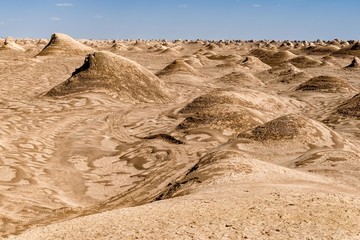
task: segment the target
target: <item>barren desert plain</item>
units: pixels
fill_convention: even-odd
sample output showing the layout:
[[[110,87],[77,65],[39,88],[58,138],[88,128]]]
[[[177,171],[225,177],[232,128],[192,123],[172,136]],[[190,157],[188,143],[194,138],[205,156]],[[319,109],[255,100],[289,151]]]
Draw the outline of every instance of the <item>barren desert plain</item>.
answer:
[[[360,239],[360,58],[360,42],[352,40],[311,41],[231,40],[216,41],[200,40],[97,40],[75,39],[63,33],[55,33],[47,39],[0,39],[0,238],[7,239],[259,239]]]

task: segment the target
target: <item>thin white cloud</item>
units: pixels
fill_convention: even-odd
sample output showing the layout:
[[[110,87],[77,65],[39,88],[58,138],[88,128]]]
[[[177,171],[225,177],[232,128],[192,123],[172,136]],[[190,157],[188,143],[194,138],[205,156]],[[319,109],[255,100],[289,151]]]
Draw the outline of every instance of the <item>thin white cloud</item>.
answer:
[[[100,15],[96,15],[95,17],[94,15],[94,18],[99,19],[103,19],[104,17]]]
[[[0,22],[0,25],[5,25],[5,22]]]
[[[190,7],[186,4],[181,4],[177,7],[182,8],[187,8]]]
[[[21,19],[19,18],[9,18],[6,20],[13,22],[21,21]]]
[[[50,20],[53,21],[58,21],[63,20],[61,18],[57,17],[51,17]]]
[[[253,4],[253,7],[257,8],[262,6],[259,4]]]
[[[71,7],[75,5],[71,3],[70,3],[56,3],[55,5],[58,7]]]

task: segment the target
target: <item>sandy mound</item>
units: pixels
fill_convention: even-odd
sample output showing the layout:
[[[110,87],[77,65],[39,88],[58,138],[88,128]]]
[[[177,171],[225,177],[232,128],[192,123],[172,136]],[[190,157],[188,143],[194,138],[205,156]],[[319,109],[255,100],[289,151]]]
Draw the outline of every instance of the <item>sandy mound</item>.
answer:
[[[208,59],[205,55],[201,54],[197,54],[190,56],[193,57],[197,59],[199,61],[200,61],[203,66],[209,65],[211,62],[212,61]]]
[[[268,73],[277,75],[281,76],[283,75],[294,74],[298,73],[303,72],[303,71],[296,67],[292,64],[287,62],[288,63],[283,63],[272,68],[267,71]]]
[[[358,162],[360,156],[354,152],[347,151],[329,150],[325,150],[321,151],[318,151],[302,155],[294,160],[289,167],[296,168],[301,168],[311,172],[316,172],[318,173],[322,171],[326,174],[326,169],[332,169],[332,173],[336,170],[335,167],[339,168],[339,166],[342,171],[346,170],[347,174],[351,171],[359,171],[360,165]],[[328,176],[337,178],[339,174],[337,175],[331,175],[328,171]],[[351,175],[358,175],[355,177],[359,179],[358,174],[351,174]]]
[[[292,83],[297,83],[302,82],[307,79],[311,77],[311,76],[302,70],[301,70],[290,63],[286,62],[272,68],[266,71],[257,74],[256,76],[260,78],[262,80],[267,83],[277,83],[277,82],[289,84]]]
[[[309,75],[303,71],[299,69],[290,63],[283,63],[269,70],[268,69],[268,73],[276,76],[278,82],[287,83],[297,82],[301,80],[306,79]]]
[[[25,51],[23,47],[22,47],[18,44],[10,37],[6,38],[2,47],[0,47],[0,51],[14,51],[23,52]]]
[[[296,55],[289,51],[285,50],[283,51],[278,51],[272,54],[269,58],[268,62],[264,60],[264,62],[270,65],[271,66],[275,66],[279,64],[294,58],[298,55]]]
[[[221,63],[216,65],[216,67],[221,69],[228,68],[238,68],[242,63],[244,59],[243,57],[237,54],[225,55],[221,55],[217,54],[219,55],[207,56],[207,57],[212,60],[217,60],[221,61]]]
[[[318,178],[307,173],[300,172],[287,168],[264,162],[240,152],[232,150],[215,150],[200,158],[196,165],[193,166],[183,179],[170,185],[168,189],[159,196],[159,199],[164,199],[182,196],[203,191],[207,188],[215,185],[219,185],[235,183],[240,183],[244,184],[249,183],[270,182],[274,183],[284,181],[285,179],[289,181],[299,180],[319,182],[326,182],[325,178]]]
[[[178,112],[186,117],[184,121],[176,127],[179,130],[187,130],[204,128],[228,130],[239,132],[254,127],[259,123],[268,121],[274,118],[274,114],[294,112],[298,111],[298,106],[302,106],[300,103],[294,102],[289,99],[276,96],[269,95],[265,93],[248,89],[238,89],[234,91],[217,90],[203,95],[196,98]]]
[[[183,58],[184,62],[188,64],[194,68],[203,67],[204,65],[200,59],[199,60],[198,56],[191,56]]]
[[[360,41],[358,41],[354,43],[344,47],[337,51],[332,54],[336,55],[347,55],[360,56]]]
[[[139,49],[146,49],[150,46],[143,40],[136,40],[132,45],[134,48]]]
[[[235,94],[228,91],[220,90],[216,91],[214,91],[207,94],[202,95],[196,98],[190,103],[180,110],[179,113],[183,114],[194,113],[199,111],[203,111],[214,106],[221,104],[241,105],[245,102],[241,99],[237,98]]]
[[[51,38],[49,42],[45,47],[38,55],[38,56],[59,55],[81,55],[94,52],[94,49],[83,44],[77,41],[69,36],[65,34],[60,33],[56,33],[51,36]]]
[[[291,59],[289,62],[296,66],[296,67],[301,68],[307,68],[320,66],[322,63],[323,62],[314,59],[308,56],[298,56],[298,57]]]
[[[333,53],[341,49],[339,46],[332,44],[328,44],[330,45],[322,46],[317,46],[309,47],[305,50],[309,53],[307,54],[318,55],[324,55]]]
[[[205,128],[223,130],[229,130],[233,133],[246,130],[255,126],[262,123],[261,117],[257,116],[254,112],[240,106],[233,106],[225,104],[220,104],[203,111],[197,112],[188,117],[186,117],[184,121],[177,126],[177,130],[188,131],[194,129],[203,129]]]
[[[177,59],[156,74],[158,77],[165,76],[175,74],[191,75],[196,76],[204,76],[200,72],[188,64],[183,60],[179,59]]]
[[[179,51],[173,48],[166,48],[165,50],[161,51],[161,54],[167,54],[175,56],[181,55]]]
[[[306,139],[310,132],[314,132],[313,129],[314,125],[312,124],[311,120],[301,116],[291,115],[287,115],[282,117],[281,117],[266,123],[262,126],[259,126],[247,133],[242,133],[237,136],[240,138],[249,138],[257,141],[286,140],[291,140],[296,138],[299,139],[299,138]]]
[[[351,63],[351,65],[350,63],[347,67],[346,65],[346,68],[360,68],[360,59],[358,57],[354,57],[354,58]]]
[[[290,73],[286,75],[281,75],[277,81],[283,83],[288,84],[292,83],[296,83],[301,82],[310,77],[311,77],[310,75],[304,72],[300,72],[296,73],[290,74],[292,73]]]
[[[92,91],[116,92],[123,100],[147,102],[165,102],[171,99],[168,94],[163,82],[158,78],[143,67],[135,62],[112,53],[103,51],[87,55],[83,65],[75,71],[69,79],[49,91],[46,95],[49,96],[64,96],[69,94]]]
[[[338,93],[340,92],[342,93],[353,92],[357,90],[352,86],[345,80],[341,79],[337,77],[329,76],[318,76],[313,78],[312,78],[305,82],[299,85],[296,89],[296,91],[313,91],[331,93]]]
[[[331,150],[323,150],[307,153],[293,160],[289,166],[291,168],[299,169],[315,174],[322,175],[353,186],[358,186],[360,182],[360,177],[358,173],[360,169],[359,157],[360,158],[359,152],[353,151]]]
[[[263,71],[266,70],[270,69],[271,67],[256,57],[252,56],[248,56],[239,64],[242,66],[247,67],[251,70]]]
[[[225,60],[232,60],[230,59],[234,57],[234,56],[219,54],[211,52],[207,52],[205,55],[208,59],[212,60],[216,60],[220,61]],[[233,60],[235,60],[234,58]]]
[[[148,48],[149,51],[153,51],[155,53],[160,53],[165,50],[168,49],[168,48],[160,44],[155,44],[155,45]]]
[[[111,47],[110,50],[113,51],[125,51],[129,48],[125,45],[120,43],[115,42]]]
[[[208,49],[211,50],[215,50],[219,49],[219,46],[218,45],[214,43],[211,43],[205,46],[207,50]]]
[[[350,50],[360,50],[360,41],[358,41],[355,43],[351,46],[350,45]]]
[[[250,73],[243,72],[239,71],[241,72],[233,72],[219,78],[215,79],[215,82],[224,86],[244,87],[254,87],[263,86],[264,84],[263,82]]]
[[[239,149],[247,151],[254,152],[259,159],[263,159],[267,161],[275,162],[292,161],[292,159],[312,150],[327,149],[333,149],[352,150],[352,146],[347,143],[341,136],[325,125],[321,123],[301,115],[293,114],[283,116],[268,122],[249,131],[238,134],[239,143],[238,145]],[[247,139],[252,140],[249,142],[243,139]]]
[[[291,52],[287,50],[283,50],[277,51],[261,49],[256,49],[251,52],[251,54],[257,57],[262,61],[267,64],[271,66],[275,66],[282,63],[287,61],[296,57],[296,55]]]
[[[340,106],[338,108],[336,111],[336,113],[341,115],[347,117],[353,118],[360,119],[360,94],[356,94],[354,97],[346,101]]]
[[[257,114],[244,107],[246,103],[240,98],[233,93],[225,91],[214,91],[196,98],[179,111],[179,113],[188,115],[183,122],[178,125],[176,129],[188,131],[192,129],[201,128],[219,129],[239,131],[253,127],[262,122]]]
[[[182,114],[194,113],[202,111],[207,111],[211,108],[218,105],[225,104],[233,106],[239,106],[251,109],[255,109],[264,112],[290,113],[299,109],[297,108],[302,106],[302,104],[298,102],[288,98],[272,95],[262,92],[244,88],[246,89],[236,89],[236,91],[216,90],[206,94],[200,96],[196,98],[178,112]]]

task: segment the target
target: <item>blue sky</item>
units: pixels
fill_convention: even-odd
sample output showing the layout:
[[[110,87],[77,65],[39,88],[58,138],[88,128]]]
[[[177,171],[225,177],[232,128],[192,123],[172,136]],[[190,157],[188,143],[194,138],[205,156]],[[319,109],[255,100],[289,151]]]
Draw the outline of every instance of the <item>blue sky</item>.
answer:
[[[199,39],[289,39],[308,40],[325,39],[360,39],[360,26],[359,22],[360,0],[0,0],[0,37],[12,36],[16,37],[49,38],[52,33],[57,32],[65,33],[77,38],[108,39]]]

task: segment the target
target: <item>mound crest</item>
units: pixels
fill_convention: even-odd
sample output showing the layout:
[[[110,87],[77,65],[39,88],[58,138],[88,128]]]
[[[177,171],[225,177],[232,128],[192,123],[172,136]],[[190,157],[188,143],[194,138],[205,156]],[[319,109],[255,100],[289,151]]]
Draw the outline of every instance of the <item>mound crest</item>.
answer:
[[[237,106],[236,107],[223,104],[220,104],[211,108],[206,111],[200,111],[195,113],[188,117],[181,123],[177,127],[178,130],[189,130],[199,128],[204,128],[228,130],[232,130],[237,132],[246,130],[257,125],[262,123],[262,120],[258,116],[248,109]]]
[[[111,49],[113,51],[126,51],[128,48],[126,45],[116,42],[111,46],[110,50]]]
[[[353,86],[352,86],[346,81],[342,79],[336,77],[330,76],[318,76],[313,78],[312,78],[305,82],[299,85],[296,89],[296,91],[314,91],[330,93],[339,93],[339,92],[343,93],[352,92],[356,90]]]
[[[241,139],[250,139],[254,141],[252,144],[256,148],[252,148],[258,151],[256,149],[260,147],[277,154],[286,154],[288,153],[293,154],[297,152],[305,152],[315,147],[347,148],[345,141],[342,137],[322,123],[316,121],[301,115],[295,114],[288,115],[285,115],[270,121],[262,125],[256,127],[251,130],[238,134],[237,138],[241,141]],[[259,145],[260,142],[264,145]],[[266,150],[261,150],[265,152],[266,154]]]
[[[298,57],[291,59],[292,60],[288,61],[297,67],[300,68],[306,68],[319,66],[323,63],[320,61],[319,61],[307,56],[298,56]]]
[[[281,76],[285,75],[294,74],[300,73],[303,72],[303,71],[296,67],[292,64],[287,62],[288,63],[283,63],[277,66],[276,66],[266,72],[273,74]]]
[[[281,117],[266,123],[263,125],[255,128],[249,132],[239,134],[237,138],[248,138],[253,139],[257,141],[280,140],[284,140],[293,139],[301,134],[302,134],[304,128],[309,127],[309,124],[306,118],[294,115],[287,115],[282,117]]]
[[[260,49],[256,49],[251,52],[253,55],[259,58],[260,58],[260,60],[269,65],[272,66],[272,67],[287,61],[296,57],[298,55],[296,55],[291,52],[287,50],[283,50],[277,51]]]
[[[162,54],[168,54],[176,56],[180,55],[180,52],[177,50],[173,48],[167,48],[160,53]]]
[[[38,56],[59,55],[72,55],[85,54],[94,52],[94,49],[83,44],[77,41],[71,37],[65,34],[60,33],[56,33],[51,36],[51,37],[50,41],[38,55]]]
[[[259,91],[253,90],[247,88],[243,89],[240,88],[234,91],[217,90],[203,95],[196,98],[179,111],[180,114],[184,114],[186,119],[176,128],[180,130],[186,130],[198,128],[229,129],[238,132],[244,131],[274,118],[274,114],[287,114],[291,112],[297,111],[297,102],[291,102],[290,99],[280,97],[267,94]]]
[[[194,113],[197,112],[202,111],[220,104],[240,105],[244,105],[245,101],[236,97],[235,95],[229,92],[225,91],[215,91],[208,93],[209,94],[202,95],[196,98],[190,103],[180,110],[179,113],[184,114]]]
[[[10,38],[6,38],[3,45],[0,49],[1,50],[5,50],[16,51],[23,52],[25,51],[21,46],[16,43],[15,42],[12,38],[8,37]]]
[[[226,84],[227,86],[232,85],[230,86],[250,87],[254,87],[263,86],[264,84],[263,82],[250,73],[242,72],[233,72],[217,79],[215,79],[216,82],[222,84]]]
[[[350,49],[350,50],[354,50],[355,51],[360,50],[360,41],[358,41],[352,45]]]
[[[175,74],[181,74],[199,76],[203,76],[200,72],[191,66],[183,60],[179,59],[177,59],[156,74],[158,76],[163,76]]]
[[[333,53],[335,55],[347,55],[360,56],[360,41],[358,41],[350,45],[344,47]]]
[[[324,55],[333,53],[341,49],[339,46],[332,44],[328,44],[330,45],[322,46],[318,46],[310,47],[306,50],[310,53],[308,54],[317,55]]]
[[[335,111],[339,114],[343,116],[353,118],[360,119],[360,94],[356,94],[353,98],[350,99],[345,102],[340,106],[339,105],[338,109]]]
[[[245,107],[247,102],[230,92],[224,91],[214,91],[198,97],[179,111],[180,114],[187,114],[187,116],[183,122],[177,126],[177,130],[189,130],[199,128],[224,129],[230,129],[236,131],[243,131],[262,123],[258,116]]]
[[[248,56],[239,64],[246,67],[247,67],[252,70],[254,70],[252,69],[262,71],[266,70],[271,69],[271,67],[256,57],[252,56]]]
[[[170,91],[164,85],[162,81],[142,66],[133,61],[109,52],[102,51],[100,52],[96,52],[87,56],[83,65],[75,71],[69,79],[49,91],[46,95],[49,96],[62,96],[76,93],[92,91],[97,92],[108,92],[117,93],[122,99],[130,101],[151,102],[167,102],[172,98],[166,93]]]
[[[269,83],[276,82],[288,84],[294,84],[303,82],[305,80],[310,78],[311,76],[302,70],[301,70],[293,65],[293,64],[287,62],[279,65],[269,70],[264,72],[257,75],[260,79],[271,79],[268,81]],[[270,80],[273,79],[275,80]]]
[[[358,57],[354,57],[354,58],[351,63],[350,65],[346,66],[346,68],[360,68],[360,59]]]

